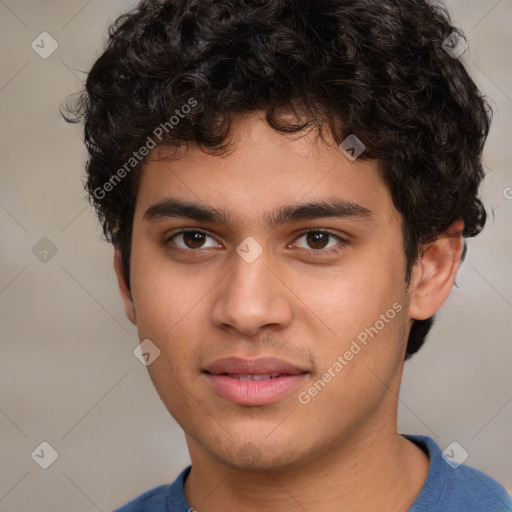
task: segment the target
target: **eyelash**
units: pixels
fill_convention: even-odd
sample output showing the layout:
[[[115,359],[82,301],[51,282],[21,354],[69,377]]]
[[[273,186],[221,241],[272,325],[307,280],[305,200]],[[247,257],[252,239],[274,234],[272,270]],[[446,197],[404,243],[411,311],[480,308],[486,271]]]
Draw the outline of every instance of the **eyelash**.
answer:
[[[309,233],[324,234],[334,238],[338,239],[340,247],[335,247],[327,249],[306,249],[298,248],[315,254],[327,255],[334,254],[341,252],[348,243],[348,241],[328,230],[310,228],[299,233],[296,238],[294,243],[301,238]],[[165,244],[172,243],[172,239],[180,235],[187,233],[199,233],[214,239],[214,237],[204,230],[196,228],[184,229],[174,233],[165,240]],[[178,247],[175,247],[170,248],[174,251],[179,251],[187,253],[196,253],[200,252],[202,248],[195,249]]]

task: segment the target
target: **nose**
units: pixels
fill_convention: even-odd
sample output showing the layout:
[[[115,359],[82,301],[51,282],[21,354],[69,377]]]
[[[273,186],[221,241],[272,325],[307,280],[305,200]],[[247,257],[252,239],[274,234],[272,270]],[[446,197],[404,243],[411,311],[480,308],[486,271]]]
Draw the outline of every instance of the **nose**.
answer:
[[[212,312],[212,321],[215,326],[224,329],[233,329],[242,334],[249,336],[257,334],[261,329],[271,327],[275,329],[283,328],[290,324],[293,314],[290,296],[286,285],[274,269],[270,269],[268,260],[265,251],[254,261],[249,264],[235,253],[231,270],[216,291]]]

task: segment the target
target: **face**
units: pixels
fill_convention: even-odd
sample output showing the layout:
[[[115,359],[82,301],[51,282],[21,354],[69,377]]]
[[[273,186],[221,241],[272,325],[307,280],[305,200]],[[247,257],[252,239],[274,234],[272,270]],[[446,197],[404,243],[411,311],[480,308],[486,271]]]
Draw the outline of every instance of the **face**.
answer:
[[[168,159],[162,149],[142,170],[134,218],[131,260],[131,290],[140,340],[150,339],[161,353],[147,369],[164,404],[186,433],[192,457],[200,452],[232,466],[260,469],[293,467],[329,450],[342,449],[358,437],[395,428],[396,401],[410,321],[401,220],[374,161],[348,160],[335,144],[328,144],[311,133],[295,140],[270,128],[257,112],[234,123],[233,151],[221,156],[208,155],[195,147],[181,148]]]

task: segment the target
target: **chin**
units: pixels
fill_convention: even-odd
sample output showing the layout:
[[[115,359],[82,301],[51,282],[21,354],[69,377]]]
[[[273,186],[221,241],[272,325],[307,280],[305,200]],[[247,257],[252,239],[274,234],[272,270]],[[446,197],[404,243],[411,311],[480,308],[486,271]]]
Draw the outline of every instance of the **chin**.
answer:
[[[228,449],[219,453],[219,445],[215,445],[215,449],[210,452],[220,461],[224,464],[239,471],[260,472],[277,472],[291,469],[302,466],[308,458],[308,454],[299,452],[299,446],[294,446],[284,447],[282,441],[276,444],[270,444],[264,440],[260,442],[255,440],[251,441],[231,442]],[[304,450],[304,444],[300,445]],[[232,450],[237,447],[236,451]]]

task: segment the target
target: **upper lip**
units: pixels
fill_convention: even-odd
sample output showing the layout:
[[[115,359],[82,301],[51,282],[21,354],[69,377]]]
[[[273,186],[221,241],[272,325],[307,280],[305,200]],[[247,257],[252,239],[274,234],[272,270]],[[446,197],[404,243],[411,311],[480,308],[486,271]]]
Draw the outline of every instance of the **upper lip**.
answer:
[[[229,357],[216,360],[204,368],[205,372],[213,374],[221,374],[225,373],[230,374],[256,375],[273,374],[277,373],[295,375],[307,372],[281,359],[273,357],[263,357],[255,359],[247,359],[236,357]]]

